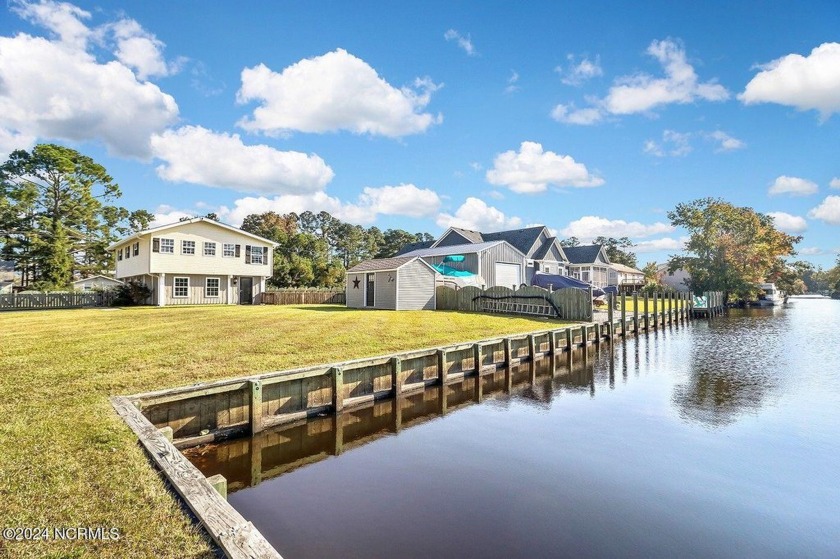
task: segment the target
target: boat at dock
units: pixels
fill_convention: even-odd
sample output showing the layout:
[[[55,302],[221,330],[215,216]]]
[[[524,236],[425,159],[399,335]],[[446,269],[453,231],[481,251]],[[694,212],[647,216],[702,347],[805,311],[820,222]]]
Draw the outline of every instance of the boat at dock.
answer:
[[[774,283],[764,283],[759,286],[763,292],[757,301],[753,303],[756,306],[775,306],[780,305],[787,301],[787,297],[785,293],[779,290]]]

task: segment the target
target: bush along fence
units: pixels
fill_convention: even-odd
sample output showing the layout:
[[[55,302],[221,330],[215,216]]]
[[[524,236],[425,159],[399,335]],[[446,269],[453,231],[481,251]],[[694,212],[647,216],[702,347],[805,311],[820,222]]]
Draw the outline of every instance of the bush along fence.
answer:
[[[480,387],[486,374],[564,352],[571,358],[573,350],[688,322],[693,318],[692,308],[693,300],[688,294],[607,298],[605,322],[590,322],[541,331],[301,368],[128,396],[115,396],[111,400],[115,410],[135,433],[151,458],[228,557],[280,557],[259,532],[226,502],[227,481],[221,476],[206,477],[180,453],[181,449],[261,432],[272,426],[291,423],[326,414],[340,414],[343,410],[368,405],[384,398],[396,398],[434,386],[445,387],[475,376]]]
[[[115,291],[99,291],[95,292],[54,292],[6,294],[0,295],[0,311],[21,310],[57,309],[93,307],[104,307],[112,305],[117,295]]]
[[[585,321],[592,320],[592,292],[579,289],[564,289],[551,291],[538,287],[521,287],[515,290],[505,287],[494,287],[484,290],[471,286],[456,290],[445,286],[439,286],[436,290],[436,310],[452,310],[545,316],[564,320]]]
[[[346,304],[345,292],[343,290],[329,289],[277,289],[267,291],[262,294],[261,303],[266,304],[279,305],[302,304]]]

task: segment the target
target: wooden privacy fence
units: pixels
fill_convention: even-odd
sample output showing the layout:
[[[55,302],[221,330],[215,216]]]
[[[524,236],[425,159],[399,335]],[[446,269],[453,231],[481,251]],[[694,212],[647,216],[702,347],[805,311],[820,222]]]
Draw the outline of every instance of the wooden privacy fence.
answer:
[[[267,291],[262,294],[261,302],[264,304],[281,305],[298,304],[345,304],[346,299],[344,290],[326,289],[280,289]]]
[[[455,310],[479,312],[494,312],[543,316],[567,320],[586,321],[592,319],[592,299],[590,292],[579,289],[564,289],[551,291],[538,287],[521,287],[515,290],[505,287],[494,287],[484,290],[471,286],[456,290],[446,286],[439,286],[436,290],[436,310]]]
[[[97,292],[55,292],[33,293],[7,294],[0,295],[0,311],[19,310],[62,309],[92,307],[103,307],[112,305],[116,296],[114,291],[99,291]]]

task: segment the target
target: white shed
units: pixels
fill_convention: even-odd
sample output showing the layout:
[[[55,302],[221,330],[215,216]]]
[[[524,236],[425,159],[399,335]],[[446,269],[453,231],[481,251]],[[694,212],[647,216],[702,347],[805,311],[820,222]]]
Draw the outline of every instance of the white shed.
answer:
[[[396,257],[394,258],[367,260],[351,268],[346,274],[346,305],[350,308],[366,308],[400,310],[434,310],[436,305],[435,292],[437,271],[419,257]]]
[[[115,289],[124,284],[123,282],[103,275],[95,275],[89,277],[76,280],[72,282],[73,289],[83,291]]]

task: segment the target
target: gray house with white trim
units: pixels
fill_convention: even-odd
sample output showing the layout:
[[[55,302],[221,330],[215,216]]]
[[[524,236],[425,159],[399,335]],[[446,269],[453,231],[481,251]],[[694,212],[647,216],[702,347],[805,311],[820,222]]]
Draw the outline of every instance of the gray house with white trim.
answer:
[[[346,305],[350,308],[361,308],[403,310],[434,310],[436,303],[435,294],[437,271],[422,259],[415,256],[393,257],[395,258],[376,259],[364,261],[349,269],[346,274]]]

